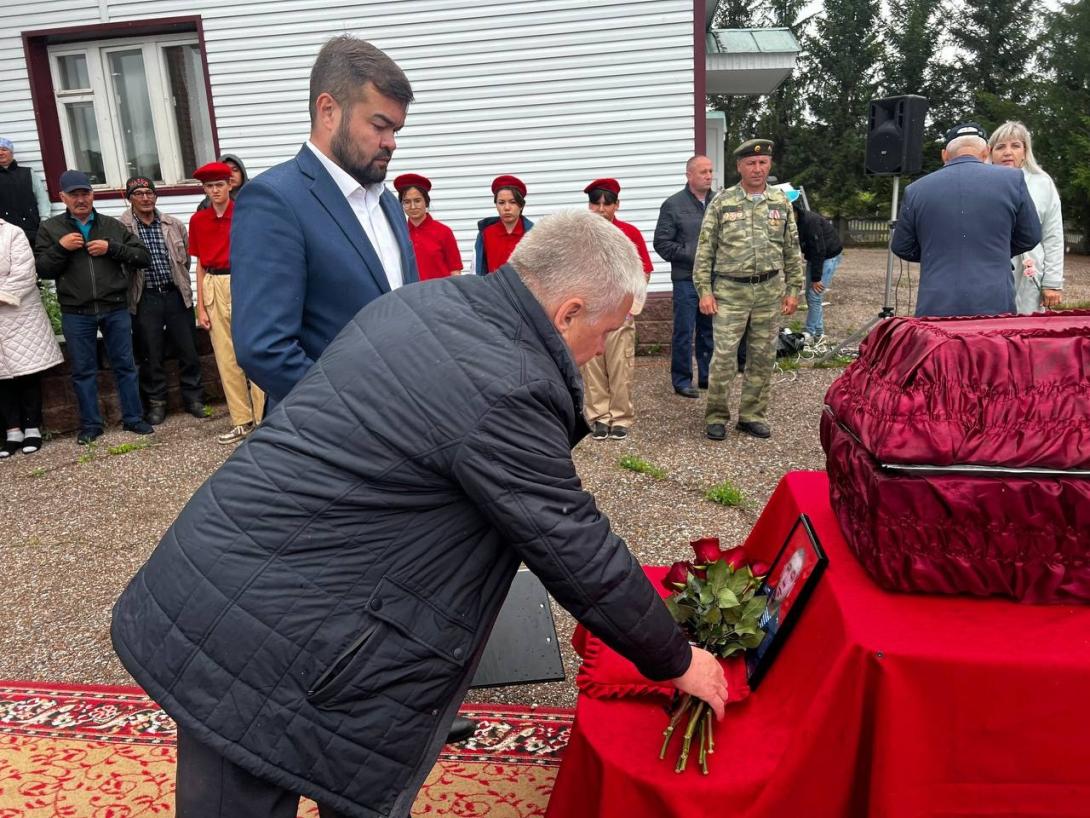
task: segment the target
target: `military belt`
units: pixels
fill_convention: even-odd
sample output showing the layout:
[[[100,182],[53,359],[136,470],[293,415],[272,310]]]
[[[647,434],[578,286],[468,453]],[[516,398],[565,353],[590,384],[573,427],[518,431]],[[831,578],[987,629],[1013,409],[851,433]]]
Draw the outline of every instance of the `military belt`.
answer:
[[[756,284],[764,282],[780,274],[781,270],[771,270],[766,272],[760,273],[750,276],[737,277],[733,276],[722,276],[732,282],[748,284]]]

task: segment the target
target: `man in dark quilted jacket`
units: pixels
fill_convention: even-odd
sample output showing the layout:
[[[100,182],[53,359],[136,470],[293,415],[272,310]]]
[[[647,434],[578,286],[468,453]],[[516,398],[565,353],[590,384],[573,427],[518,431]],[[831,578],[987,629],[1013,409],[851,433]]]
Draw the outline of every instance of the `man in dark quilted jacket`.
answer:
[[[299,793],[318,801],[322,816],[405,817],[439,752],[519,563],[533,569],[559,603],[647,675],[704,699],[721,715],[727,692],[722,670],[711,654],[690,646],[631,554],[579,482],[570,450],[587,432],[578,367],[597,354],[646,289],[632,242],[601,217],[583,210],[544,218],[495,275],[457,277],[399,288],[367,305],[344,329],[293,391],[189,502],[115,606],[112,632],[115,648],[128,670],[179,725],[177,808],[178,818],[294,818]]]

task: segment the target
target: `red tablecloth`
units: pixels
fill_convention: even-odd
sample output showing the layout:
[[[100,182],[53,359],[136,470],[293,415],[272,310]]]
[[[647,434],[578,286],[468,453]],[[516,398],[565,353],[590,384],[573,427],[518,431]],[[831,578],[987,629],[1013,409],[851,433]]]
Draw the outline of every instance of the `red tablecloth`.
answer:
[[[716,732],[717,749],[706,777],[693,765],[681,776],[657,757],[665,720],[660,701],[652,699],[602,699],[580,696],[571,738],[549,805],[548,818],[686,818],[878,816],[882,818],[988,816],[1032,818],[1090,816],[1090,607],[1040,606],[970,598],[897,595],[882,591],[865,575],[843,539],[829,503],[825,473],[792,473],[784,477],[747,541],[747,551],[762,559],[771,558],[800,512],[807,512],[830,559],[830,565],[775,665],[756,692],[728,709]]]

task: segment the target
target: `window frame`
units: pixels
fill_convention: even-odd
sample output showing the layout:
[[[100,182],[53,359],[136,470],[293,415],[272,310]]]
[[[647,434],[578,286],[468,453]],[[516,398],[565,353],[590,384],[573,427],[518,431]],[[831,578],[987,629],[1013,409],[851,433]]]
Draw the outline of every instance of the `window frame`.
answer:
[[[221,156],[202,19],[197,15],[28,31],[22,32],[22,37],[48,192],[52,201],[59,201],[59,177],[68,166],[70,140],[67,121],[60,115],[64,98],[73,103],[80,92],[58,96],[59,78],[56,74],[55,56],[97,50],[104,60],[109,51],[141,49],[144,55],[146,72],[154,71],[169,84],[169,75],[163,63],[165,59],[164,46],[194,43],[199,50],[214,156]],[[100,102],[93,98],[100,142],[105,146],[107,133],[111,144],[120,144],[112,89],[107,77],[100,77],[107,97]],[[180,163],[180,144],[168,105],[152,99],[153,121],[159,126],[164,115],[169,135],[155,140],[161,152],[164,142]],[[157,186],[160,196],[200,194],[204,189],[197,181]],[[106,185],[95,187],[96,199],[124,198],[123,189]],[[88,59],[89,80],[94,90],[96,79],[91,77],[92,61]],[[120,156],[111,158],[115,171],[127,176],[116,164]],[[103,157],[107,178],[111,176],[104,149]],[[154,61],[148,61],[149,47],[155,53]]]

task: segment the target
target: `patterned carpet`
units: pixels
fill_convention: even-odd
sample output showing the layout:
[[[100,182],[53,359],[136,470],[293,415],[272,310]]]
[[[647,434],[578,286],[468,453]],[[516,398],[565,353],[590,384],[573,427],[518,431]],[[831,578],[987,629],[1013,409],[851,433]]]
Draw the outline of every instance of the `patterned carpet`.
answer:
[[[0,682],[0,818],[167,818],[173,814],[174,789],[175,723],[137,688]],[[543,815],[571,726],[571,711],[468,705],[461,712],[480,724],[474,738],[443,753],[415,803],[413,815],[518,818]],[[317,818],[317,807],[305,799],[300,806],[300,818]]]

